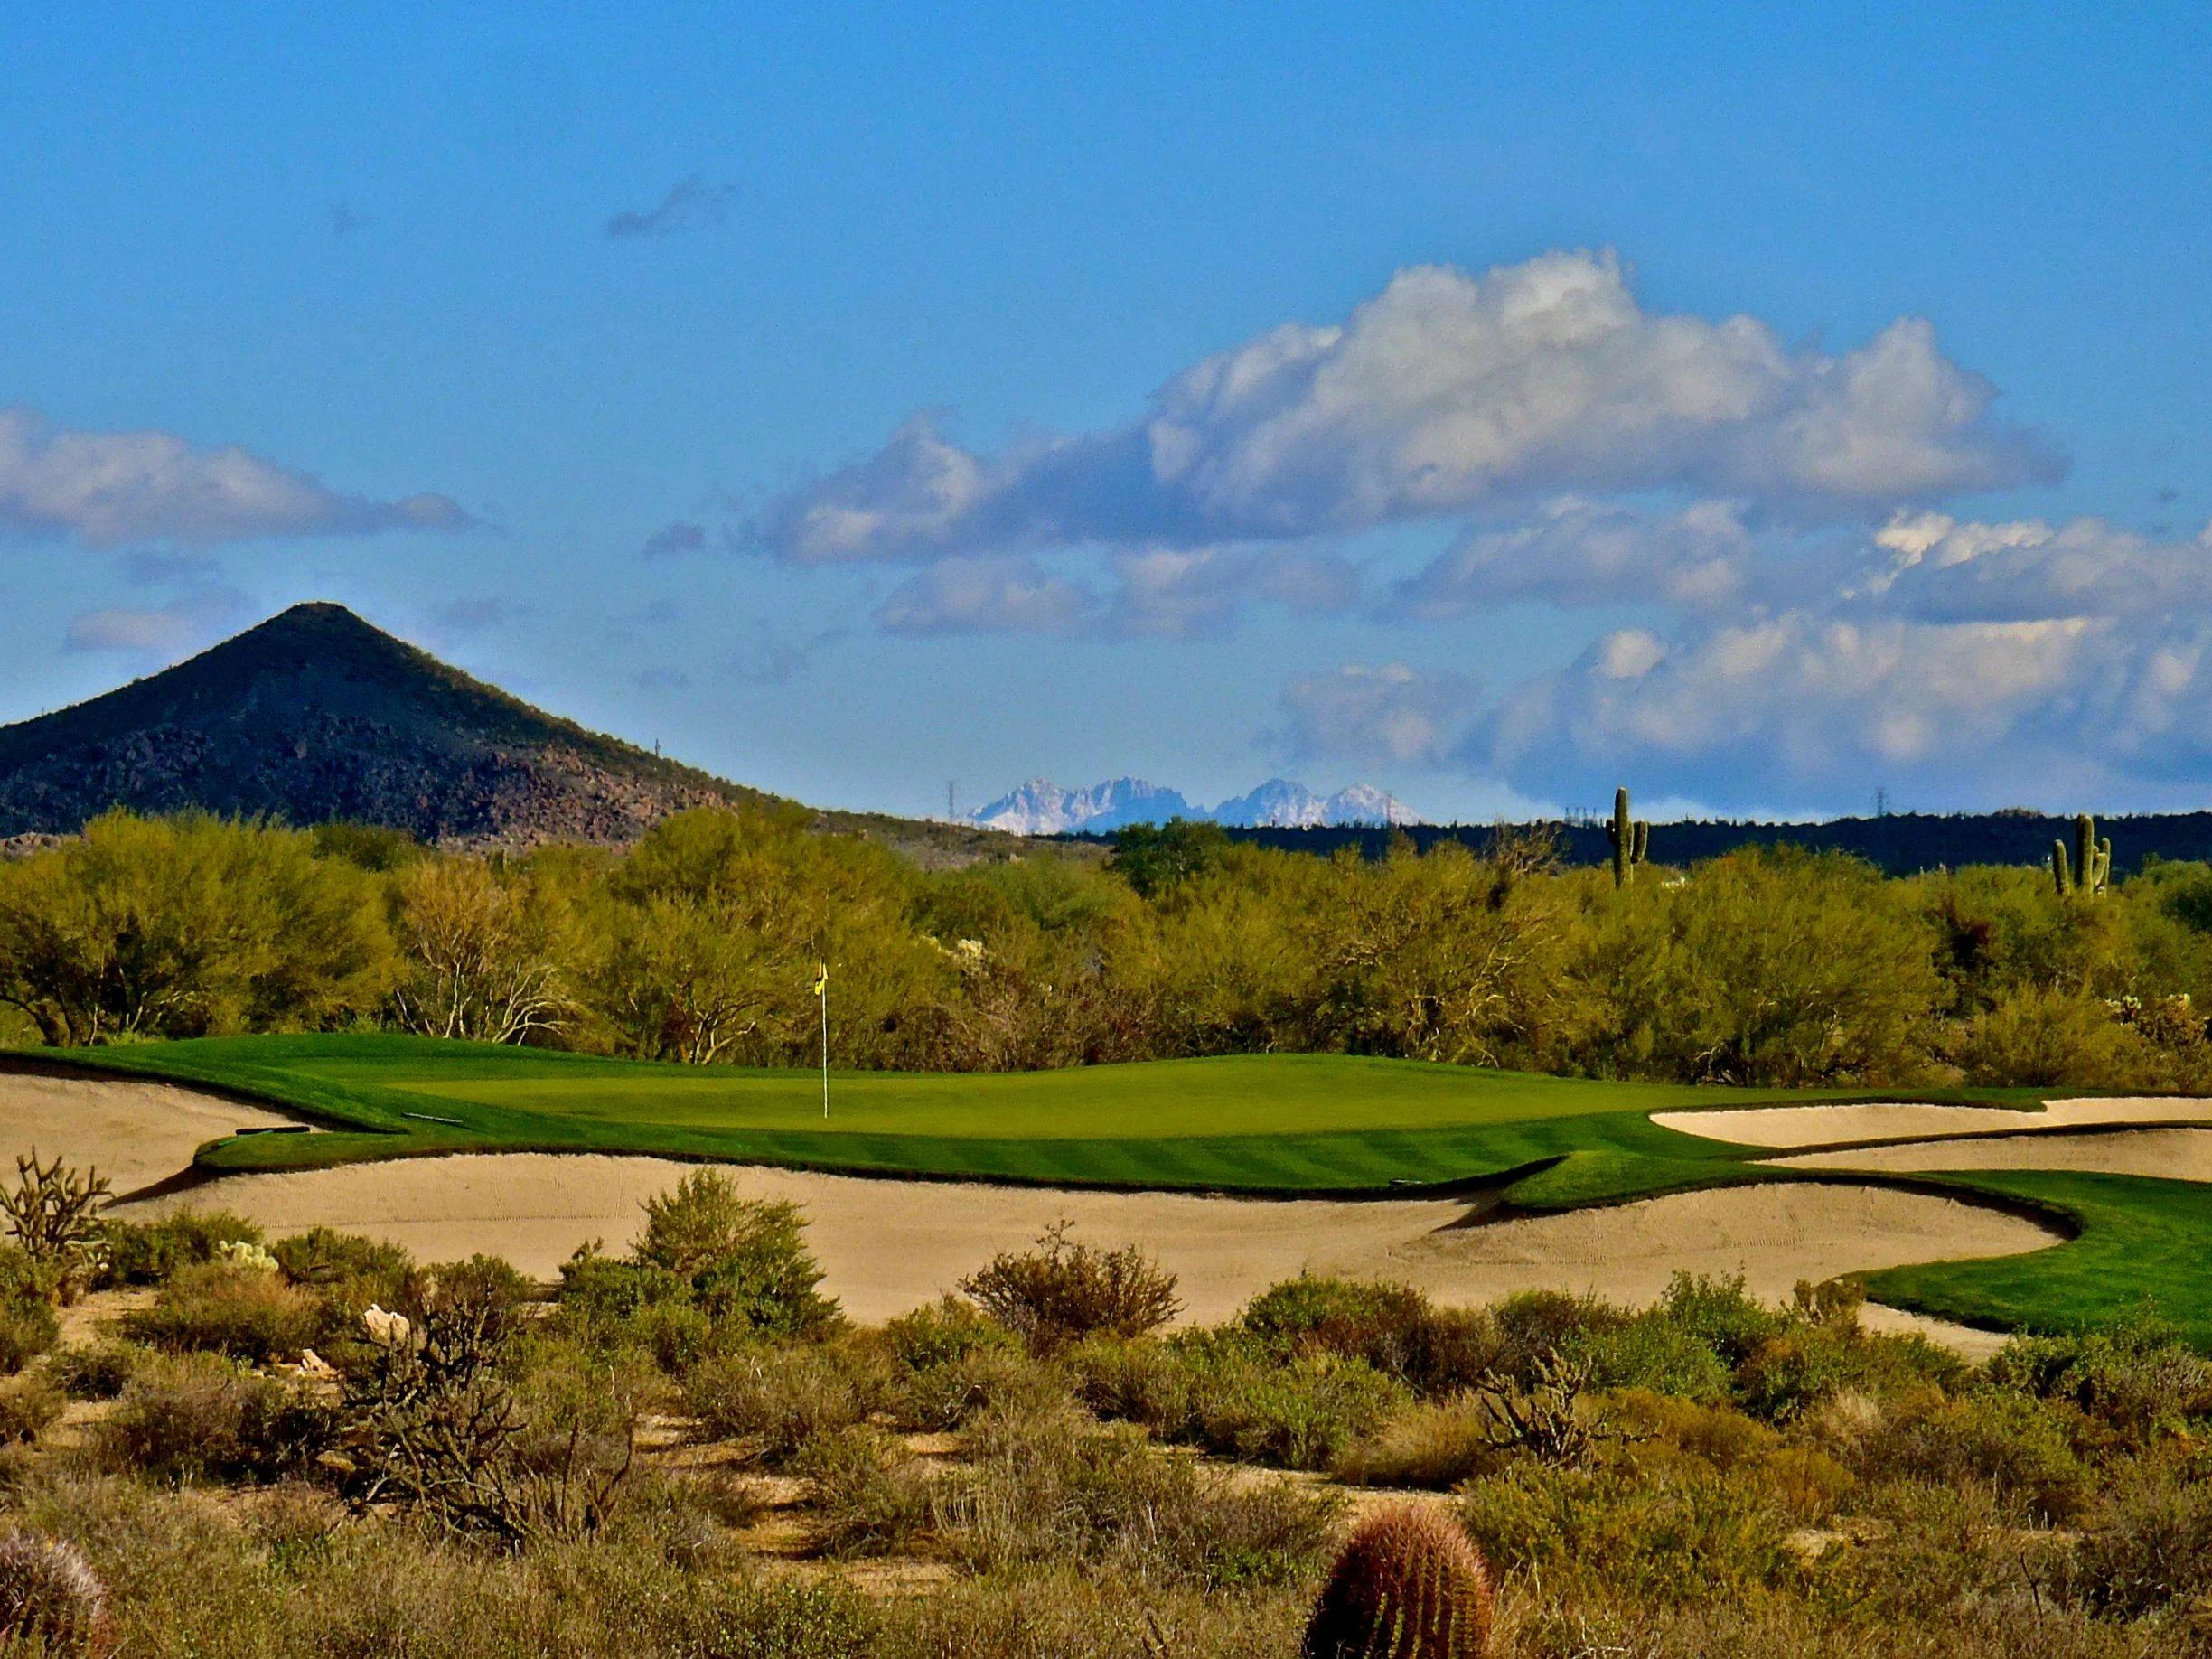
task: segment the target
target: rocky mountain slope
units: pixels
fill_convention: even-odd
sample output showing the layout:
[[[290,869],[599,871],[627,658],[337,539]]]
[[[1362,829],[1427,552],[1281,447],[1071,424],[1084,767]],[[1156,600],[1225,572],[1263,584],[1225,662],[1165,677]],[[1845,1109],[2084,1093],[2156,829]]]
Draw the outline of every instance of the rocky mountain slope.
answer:
[[[117,804],[150,813],[192,808],[305,825],[341,819],[401,829],[429,843],[520,848],[558,839],[624,845],[670,812],[693,806],[772,799],[541,711],[380,631],[339,605],[304,604],[176,666],[84,703],[0,729],[0,845],[27,851],[39,837],[72,833],[89,818]],[[820,828],[874,836],[930,863],[961,863],[997,839],[970,829],[858,814],[820,813]]]
[[[339,819],[399,827],[426,841],[529,845],[557,839],[621,844],[679,808],[760,796],[542,712],[378,630],[341,605],[301,605],[179,665],[75,707],[0,729],[0,835],[70,832],[110,805],[155,812],[191,808],[306,823]]]

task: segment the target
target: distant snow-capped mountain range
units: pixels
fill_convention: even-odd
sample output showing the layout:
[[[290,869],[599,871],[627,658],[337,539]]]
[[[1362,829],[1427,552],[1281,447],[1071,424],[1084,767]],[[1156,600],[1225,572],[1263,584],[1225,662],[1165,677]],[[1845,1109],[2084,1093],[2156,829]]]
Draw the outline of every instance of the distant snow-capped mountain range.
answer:
[[[1045,779],[1034,779],[964,817],[978,827],[1030,835],[1109,831],[1136,823],[1162,823],[1175,818],[1242,827],[1396,826],[1421,821],[1392,796],[1370,785],[1356,784],[1324,797],[1299,783],[1277,778],[1210,810],[1193,803],[1179,792],[1139,778],[1122,777],[1079,790],[1066,790]]]

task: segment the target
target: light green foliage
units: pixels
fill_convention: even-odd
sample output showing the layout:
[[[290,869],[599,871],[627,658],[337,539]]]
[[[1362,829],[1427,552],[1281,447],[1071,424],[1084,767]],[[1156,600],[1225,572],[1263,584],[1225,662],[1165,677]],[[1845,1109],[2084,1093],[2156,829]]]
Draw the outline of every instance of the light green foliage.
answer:
[[[0,862],[0,1001],[23,1012],[48,1043],[81,1045],[129,1038],[323,1027],[375,1007],[389,971],[389,947],[371,899],[370,877],[346,862],[318,859],[305,833],[195,816],[147,820],[116,811],[89,823],[83,838],[26,859]]]
[[[1907,1081],[1924,1067],[1921,1026],[1940,991],[1926,933],[1913,914],[1903,885],[1887,881],[1871,867],[1841,855],[1812,855],[1786,849],[1733,854],[1700,867],[1682,885],[1659,887],[1630,905],[1608,906],[1591,916],[1580,937],[1575,970],[1596,992],[1600,1011],[1597,1045],[1620,1070],[1731,1083],[1800,1085],[1876,1078]]]
[[[518,868],[463,857],[423,858],[397,867],[388,885],[389,926],[401,964],[389,999],[390,1018],[398,1028],[434,1036],[517,1044],[561,1030],[573,1022],[575,1010],[564,960],[575,951],[573,919],[560,886],[530,866]]]
[[[846,1064],[895,1064],[925,1032],[901,1029],[944,972],[940,955],[904,924],[912,876],[891,854],[864,842],[812,835],[802,813],[762,809],[741,814],[701,810],[679,814],[656,826],[591,895],[579,977],[585,998],[619,1054],[692,1063],[788,1064],[811,1052],[819,1009],[810,988],[818,960],[832,965],[831,1042]]]

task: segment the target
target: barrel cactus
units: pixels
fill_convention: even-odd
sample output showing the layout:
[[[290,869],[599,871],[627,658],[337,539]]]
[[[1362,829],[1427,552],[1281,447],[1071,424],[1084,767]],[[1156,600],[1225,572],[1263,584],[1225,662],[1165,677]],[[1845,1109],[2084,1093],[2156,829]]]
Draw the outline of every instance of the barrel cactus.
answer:
[[[1303,1659],[1476,1659],[1488,1652],[1493,1617],[1490,1575],[1480,1555],[1452,1520],[1431,1507],[1401,1504],[1373,1515],[1355,1530],[1337,1559],[1311,1617],[1302,1649]]]
[[[1649,825],[1647,821],[1632,820],[1630,814],[1630,795],[1626,786],[1617,789],[1613,820],[1607,826],[1607,837],[1612,848],[1612,864],[1616,887],[1624,886],[1632,881],[1635,866],[1645,861],[1648,849]]]
[[[111,1635],[103,1585],[83,1555],[71,1543],[13,1531],[0,1534],[0,1650],[13,1652],[19,1648],[54,1656],[103,1655],[110,1650]]]

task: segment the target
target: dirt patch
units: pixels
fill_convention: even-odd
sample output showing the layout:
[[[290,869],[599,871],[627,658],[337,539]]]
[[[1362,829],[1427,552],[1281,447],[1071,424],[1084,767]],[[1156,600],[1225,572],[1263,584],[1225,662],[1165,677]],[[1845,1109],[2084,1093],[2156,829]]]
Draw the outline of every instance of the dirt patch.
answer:
[[[1766,1161],[1778,1166],[1904,1173],[1958,1170],[2029,1169],[2132,1175],[2187,1181],[2212,1182],[2212,1129],[2154,1129],[2074,1134],[2050,1133],[1954,1141],[1919,1141],[1788,1157]]]
[[[0,1168],[11,1168],[14,1156],[35,1147],[43,1158],[60,1156],[77,1167],[95,1166],[120,1195],[184,1171],[199,1146],[246,1128],[264,1129],[294,1124],[297,1120],[190,1090],[151,1082],[80,1078],[0,1070]]]
[[[2212,1101],[2164,1098],[2101,1098],[2051,1101],[2043,1111],[1920,1103],[1869,1103],[1656,1112],[1650,1120],[1664,1129],[1739,1145],[1780,1148],[1812,1147],[1964,1134],[2004,1134],[2118,1123],[2212,1122]]]

